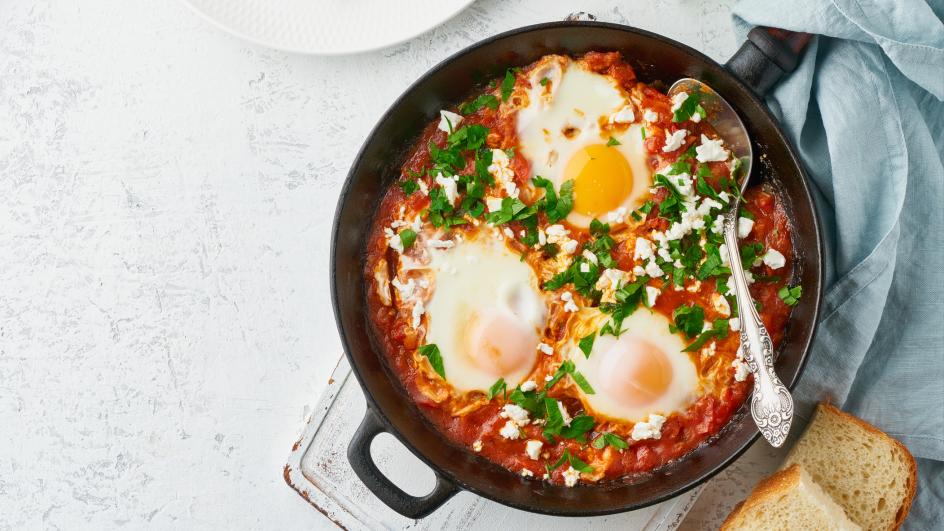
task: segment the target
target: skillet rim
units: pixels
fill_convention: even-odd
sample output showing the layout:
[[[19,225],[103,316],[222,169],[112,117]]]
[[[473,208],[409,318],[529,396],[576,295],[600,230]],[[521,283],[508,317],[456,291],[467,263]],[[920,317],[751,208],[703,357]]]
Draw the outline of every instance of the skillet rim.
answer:
[[[810,327],[795,374],[787,386],[791,391],[798,384],[809,358],[810,348],[817,332],[819,312],[822,300],[823,247],[822,228],[817,209],[810,190],[810,181],[805,167],[792,142],[785,134],[779,122],[762,99],[732,71],[705,54],[685,44],[656,33],[628,25],[597,21],[571,21],[565,20],[533,24],[511,29],[482,39],[449,55],[427,70],[402,91],[372,127],[354,158],[341,189],[335,211],[332,227],[329,270],[332,308],[344,353],[364,395],[367,409],[365,415],[374,415],[389,433],[432,470],[435,476],[452,484],[457,488],[510,507],[534,513],[556,516],[575,517],[603,516],[637,510],[671,499],[705,483],[730,465],[761,437],[756,427],[743,444],[698,477],[684,485],[639,503],[633,502],[601,510],[568,510],[564,507],[558,509],[529,505],[491,495],[467,483],[464,479],[433,463],[404,438],[390,420],[366,384],[360,368],[350,353],[350,341],[343,325],[339,304],[339,291],[350,287],[339,288],[337,252],[340,233],[341,211],[348,202],[354,176],[359,172],[365,153],[370,145],[377,141],[376,134],[389,117],[417,87],[459,58],[500,40],[526,33],[565,28],[607,29],[630,33],[659,41],[714,66],[747,95],[771,124],[775,136],[783,145],[800,177],[799,182],[804,202],[810,206],[812,229],[810,236],[814,240],[817,257],[814,263],[815,299],[809,314]],[[728,427],[729,423],[710,438],[708,444]],[[363,270],[364,257],[362,248],[359,264]],[[678,458],[683,461],[689,454]]]

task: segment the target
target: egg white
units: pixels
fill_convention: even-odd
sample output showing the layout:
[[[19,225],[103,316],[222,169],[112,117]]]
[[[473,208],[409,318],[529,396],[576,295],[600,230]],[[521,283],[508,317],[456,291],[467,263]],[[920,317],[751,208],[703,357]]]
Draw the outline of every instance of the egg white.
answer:
[[[632,422],[644,421],[651,413],[667,416],[674,412],[683,412],[697,397],[699,380],[695,366],[688,353],[682,351],[687,344],[681,335],[670,332],[668,319],[660,314],[641,309],[637,310],[623,321],[623,331],[618,338],[611,335],[597,335],[588,358],[578,347],[576,342],[584,330],[597,330],[610,318],[595,309],[586,309],[577,316],[581,324],[574,327],[575,337],[568,350],[577,370],[584,375],[596,393],[590,394],[580,391],[581,399],[589,410],[617,420]],[[608,394],[601,382],[601,375],[608,370],[607,356],[617,354],[619,342],[643,340],[660,349],[664,352],[671,368],[672,375],[670,383],[661,396],[646,404],[628,404]]]
[[[438,345],[442,357],[447,381],[458,391],[487,391],[499,378],[503,378],[510,388],[518,384],[532,371],[538,355],[535,345],[532,362],[513,372],[502,373],[485,370],[475,362],[475,356],[482,353],[470,352],[461,332],[473,316],[482,312],[503,312],[539,337],[545,325],[546,304],[540,289],[538,280],[531,267],[509,250],[500,236],[494,238],[489,231],[482,231],[478,237],[466,239],[449,249],[432,249],[428,273],[434,278],[431,297],[426,304],[426,343]]]
[[[618,150],[628,163],[633,174],[632,190],[621,205],[624,210],[623,216],[641,203],[650,185],[652,172],[649,167],[640,123],[621,125],[604,131],[599,124],[607,122],[612,115],[631,103],[613,79],[591,71],[565,58],[551,56],[530,73],[531,87],[517,115],[517,130],[520,151],[531,163],[531,174],[549,179],[559,188],[565,180],[565,168],[569,160],[584,147],[596,144],[605,144],[613,137],[620,143],[609,148]],[[573,210],[566,221],[577,227],[587,228],[593,218]],[[567,128],[577,131],[569,138],[564,132]],[[610,213],[600,213],[599,217],[605,222]],[[610,211],[615,215],[620,208]],[[541,85],[542,79],[549,81]]]

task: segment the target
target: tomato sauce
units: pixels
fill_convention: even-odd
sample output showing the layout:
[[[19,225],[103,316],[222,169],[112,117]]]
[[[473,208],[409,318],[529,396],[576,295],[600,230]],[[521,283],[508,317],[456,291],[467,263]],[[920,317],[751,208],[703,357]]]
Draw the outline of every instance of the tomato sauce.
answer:
[[[521,449],[527,439],[544,440],[540,424],[522,426],[523,438],[511,441],[498,434],[506,419],[499,415],[503,402],[499,396],[460,416],[422,390],[420,383],[426,377],[419,369],[414,354],[422,339],[409,324],[409,312],[385,302],[375,287],[376,270],[386,262],[389,276],[394,277],[397,254],[389,248],[382,229],[398,218],[401,207],[418,212],[429,205],[429,197],[420,193],[406,194],[396,185],[389,187],[377,211],[366,251],[365,279],[369,286],[367,303],[374,331],[388,365],[403,385],[409,397],[448,440],[463,446],[478,448],[477,453],[519,474],[526,470],[538,480],[546,475],[545,463],[555,462],[566,451],[595,466],[594,480],[614,480],[629,474],[649,471],[683,456],[719,432],[750,393],[753,380],[735,381],[731,370],[718,370],[717,364],[729,364],[740,343],[736,332],[714,340],[717,357],[692,355],[700,373],[720,374],[715,391],[700,397],[685,410],[668,416],[659,438],[636,441],[626,437],[630,447],[622,451],[610,446],[600,449],[574,440],[558,439],[555,445],[545,440],[540,461],[531,459]],[[772,189],[763,185],[747,189],[741,208],[754,218],[753,230],[741,245],[760,243],[764,249],[775,249],[787,258],[787,266],[774,270],[763,264],[753,268],[757,280],[749,287],[776,348],[782,340],[791,309],[777,294],[791,279],[793,250],[788,218],[779,195]],[[626,88],[638,88],[643,96],[642,105],[670,118],[671,101],[656,90],[638,83],[632,68],[615,53],[588,53],[583,60],[592,70],[610,75]],[[683,304],[697,304],[705,309],[705,322],[727,317],[711,303],[717,281],[713,278],[679,290],[661,285],[663,280],[652,280],[653,285],[664,288],[653,309],[671,318],[673,310]],[[645,143],[653,169],[673,162],[709,128],[704,124],[685,123],[690,132],[683,147],[672,153],[661,152],[666,136],[682,127],[667,119],[648,128]],[[488,147],[505,149],[516,146],[514,120],[494,109],[484,107],[464,118],[463,124],[481,124],[489,128]],[[433,122],[426,127],[403,164],[401,179],[413,179],[430,166],[429,143],[442,147],[448,137]],[[633,237],[624,237],[611,252],[621,270],[633,269]],[[526,183],[531,179],[529,162],[517,153],[510,159],[524,202],[528,202]],[[584,409],[571,388],[556,386],[548,394],[561,400],[574,416]],[[658,216],[658,205],[637,230],[639,234],[667,229],[668,221]],[[603,419],[587,436],[588,441],[604,431],[626,434],[631,426]],[[562,484],[564,467],[551,471],[545,480]],[[657,205],[666,197],[666,189],[656,188],[651,198]],[[560,336],[566,321],[549,324],[553,334]],[[728,169],[721,163],[711,163],[716,175],[725,175]],[[526,83],[525,70],[518,73],[518,83]],[[572,231],[582,244],[589,236]],[[465,171],[475,171],[471,161]],[[429,187],[432,179],[423,177]],[[521,252],[532,252],[521,245]]]

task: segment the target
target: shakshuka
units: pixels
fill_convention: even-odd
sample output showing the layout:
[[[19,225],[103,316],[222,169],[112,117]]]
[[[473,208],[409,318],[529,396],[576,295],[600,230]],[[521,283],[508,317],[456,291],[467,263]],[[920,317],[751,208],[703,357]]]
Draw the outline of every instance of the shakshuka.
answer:
[[[526,67],[510,69],[481,92],[430,122],[408,154],[396,183],[389,187],[372,222],[366,257],[369,317],[388,364],[422,412],[450,440],[526,478],[570,486],[608,480],[654,469],[687,453],[720,431],[751,390],[752,378],[739,350],[739,324],[722,230],[722,213],[741,198],[738,227],[740,250],[758,309],[776,345],[781,340],[791,309],[801,294],[801,287],[791,285],[793,254],[789,222],[777,193],[763,184],[741,195],[735,178],[740,164],[710,126],[698,93],[671,98],[638,80],[632,67],[617,53],[590,52],[578,58],[549,55]]]

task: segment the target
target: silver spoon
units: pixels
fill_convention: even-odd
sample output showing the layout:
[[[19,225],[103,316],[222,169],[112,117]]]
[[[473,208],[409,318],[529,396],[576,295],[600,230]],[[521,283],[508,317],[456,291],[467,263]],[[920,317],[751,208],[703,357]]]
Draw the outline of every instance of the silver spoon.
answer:
[[[774,447],[780,447],[786,439],[792,423],[794,408],[792,396],[777,376],[774,369],[772,341],[756,310],[749,288],[741,260],[737,234],[738,213],[740,197],[736,197],[724,216],[724,238],[729,257],[740,321],[740,348],[745,361],[754,376],[754,387],[750,410],[754,420],[764,438]],[[725,100],[706,84],[692,78],[684,78],[674,83],[668,93],[670,98],[679,92],[700,93],[702,106],[706,112],[708,121],[724,141],[725,145],[740,163],[740,167],[735,168],[741,194],[745,191],[749,180],[753,157],[750,139],[746,129],[735,111]]]

